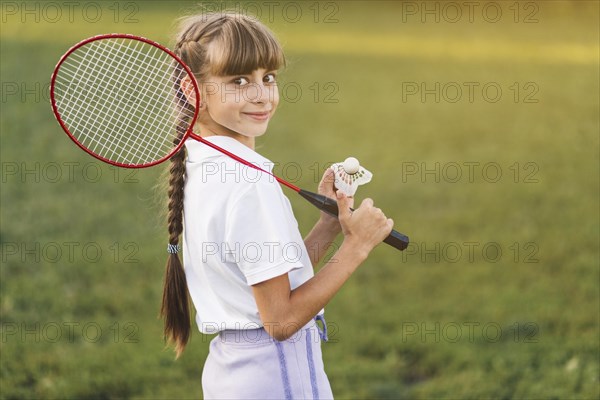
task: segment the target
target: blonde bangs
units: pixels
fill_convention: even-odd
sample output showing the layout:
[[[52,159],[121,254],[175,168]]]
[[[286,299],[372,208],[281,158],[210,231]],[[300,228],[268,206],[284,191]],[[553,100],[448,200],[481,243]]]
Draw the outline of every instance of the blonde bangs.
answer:
[[[283,50],[271,32],[265,27],[257,24],[249,18],[242,18],[238,17],[223,21],[219,34],[211,44],[208,53],[210,72],[213,76],[225,76],[247,74],[257,69],[262,68],[269,70],[278,70],[286,64]]]

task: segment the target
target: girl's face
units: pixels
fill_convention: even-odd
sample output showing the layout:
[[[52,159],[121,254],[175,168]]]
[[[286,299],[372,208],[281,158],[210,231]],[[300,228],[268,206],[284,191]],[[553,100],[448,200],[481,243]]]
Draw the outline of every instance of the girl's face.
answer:
[[[201,83],[201,91],[204,95],[198,119],[201,128],[214,134],[234,136],[241,135],[249,138],[253,138],[264,134],[279,102],[279,97],[276,79],[276,71],[270,71],[262,68],[245,75],[225,76],[209,76],[206,81]]]

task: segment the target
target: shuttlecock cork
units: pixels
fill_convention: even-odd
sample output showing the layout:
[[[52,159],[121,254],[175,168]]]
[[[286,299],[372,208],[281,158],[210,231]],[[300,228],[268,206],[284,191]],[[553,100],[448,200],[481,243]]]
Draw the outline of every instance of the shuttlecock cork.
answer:
[[[335,184],[336,188],[348,196],[353,196],[356,192],[359,186],[370,182],[372,178],[372,173],[362,167],[357,159],[353,157],[349,157],[344,161],[339,163],[335,163],[330,167],[333,169],[335,176]]]

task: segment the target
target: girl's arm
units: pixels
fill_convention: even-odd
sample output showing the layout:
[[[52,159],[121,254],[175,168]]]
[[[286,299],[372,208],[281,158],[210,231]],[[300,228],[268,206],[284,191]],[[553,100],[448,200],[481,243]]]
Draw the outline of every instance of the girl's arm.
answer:
[[[305,237],[304,242],[309,255],[312,266],[316,267],[330,247],[337,236],[342,230],[339,220],[324,212],[321,212],[320,218],[308,235]],[[335,200],[336,196],[334,184],[335,180],[333,170],[329,167],[325,172],[318,186],[318,193]],[[349,198],[349,207],[353,207],[353,198]]]
[[[332,223],[322,219],[319,219],[308,235],[305,237],[304,242],[309,255],[312,266],[316,267],[323,257],[328,249],[333,245],[333,242],[339,233],[342,231],[338,221],[333,219]]]
[[[351,214],[349,207],[351,200],[343,196],[338,199],[339,209],[348,211],[341,213],[339,218],[344,236],[344,241],[336,253],[316,275],[295,289],[291,291],[288,275],[284,274],[252,286],[254,295],[264,327],[271,336],[280,341],[289,338],[310,321],[332,298],[357,268],[367,257],[371,250],[389,234],[393,226],[393,221],[386,218],[381,210],[374,207],[371,199],[365,199],[359,208]]]

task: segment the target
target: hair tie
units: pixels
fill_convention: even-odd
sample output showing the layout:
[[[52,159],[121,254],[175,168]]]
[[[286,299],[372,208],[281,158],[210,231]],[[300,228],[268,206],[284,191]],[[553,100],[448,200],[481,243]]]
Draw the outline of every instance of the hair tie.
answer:
[[[171,254],[176,254],[179,252],[180,248],[179,244],[174,245],[172,244],[168,244],[167,248],[167,252]]]

